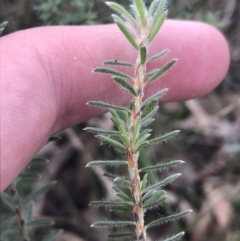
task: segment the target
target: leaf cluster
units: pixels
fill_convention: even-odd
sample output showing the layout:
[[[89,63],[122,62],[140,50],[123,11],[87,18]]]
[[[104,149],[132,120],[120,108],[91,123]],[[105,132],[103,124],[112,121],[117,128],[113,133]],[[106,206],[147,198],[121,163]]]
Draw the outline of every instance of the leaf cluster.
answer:
[[[40,171],[35,171],[48,163],[48,159],[36,157],[30,163],[8,188],[0,195],[0,200],[5,207],[8,211],[4,214],[1,214],[0,239],[5,241],[16,240],[22,240],[27,241],[34,240],[30,237],[34,236],[34,231],[36,228],[55,225],[53,219],[45,218],[36,219],[33,217],[34,205],[34,200],[40,196],[48,191],[56,185],[56,181],[53,181],[38,189],[37,190],[33,189],[31,191],[28,195],[21,194],[21,183],[27,183],[30,181],[35,180],[41,177]],[[56,230],[43,237],[42,241],[54,241],[62,232],[62,230]]]

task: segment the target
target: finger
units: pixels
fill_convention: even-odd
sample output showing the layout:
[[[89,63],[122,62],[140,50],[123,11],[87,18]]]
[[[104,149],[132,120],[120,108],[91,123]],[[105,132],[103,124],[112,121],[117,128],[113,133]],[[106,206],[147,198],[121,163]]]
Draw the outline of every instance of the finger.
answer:
[[[136,54],[133,49],[115,25],[108,25],[104,26],[78,27],[51,27],[39,28],[18,32],[1,39],[2,54],[4,58],[1,75],[4,107],[2,119],[3,135],[1,176],[3,180],[1,190],[13,179],[45,142],[49,135],[57,131],[85,120],[101,113],[97,110],[86,106],[86,102],[90,100],[106,100],[112,103],[121,104],[126,104],[129,99],[128,95],[123,95],[108,76],[90,73],[92,69],[98,66],[107,59],[116,59],[134,62]],[[167,21],[149,49],[151,55],[165,48],[172,50],[169,55],[161,61],[156,61],[149,66],[149,70],[157,67],[173,57],[180,59],[171,71],[149,88],[149,94],[159,89],[167,86],[170,90],[163,101],[173,101],[196,97],[205,94],[217,86],[224,76],[229,65],[229,54],[226,42],[221,34],[213,28],[205,24],[179,21]],[[14,150],[8,147],[9,142]],[[11,159],[11,163],[6,162]]]

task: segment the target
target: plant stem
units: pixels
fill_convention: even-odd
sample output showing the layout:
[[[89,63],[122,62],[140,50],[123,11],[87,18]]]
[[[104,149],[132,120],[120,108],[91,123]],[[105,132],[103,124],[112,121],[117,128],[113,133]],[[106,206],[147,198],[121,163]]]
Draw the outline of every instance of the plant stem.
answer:
[[[137,95],[134,99],[133,107],[132,109],[130,122],[131,128],[130,138],[131,146],[127,149],[128,167],[129,174],[133,185],[132,190],[132,199],[134,204],[133,207],[133,213],[136,224],[136,228],[135,233],[136,231],[137,240],[146,241],[146,231],[144,225],[144,211],[142,207],[142,202],[141,183],[138,166],[139,152],[135,150],[134,145],[133,134],[136,130],[134,129],[137,128],[137,122],[140,121],[141,116],[142,112],[141,113],[142,104],[144,93],[144,80],[146,69],[146,63],[141,64],[141,54],[139,49],[136,62],[134,86]],[[141,38],[141,32],[140,35],[140,43],[140,47],[143,47],[144,41],[147,46],[147,41]],[[139,129],[137,132],[135,139],[139,138]]]
[[[18,222],[19,229],[20,233],[23,238],[23,241],[30,241],[30,240],[26,226],[26,224],[24,214],[23,208],[21,204],[18,204],[18,205],[15,210]],[[13,182],[9,187],[9,191],[12,198],[18,197],[17,198],[19,199],[18,191],[17,190]]]

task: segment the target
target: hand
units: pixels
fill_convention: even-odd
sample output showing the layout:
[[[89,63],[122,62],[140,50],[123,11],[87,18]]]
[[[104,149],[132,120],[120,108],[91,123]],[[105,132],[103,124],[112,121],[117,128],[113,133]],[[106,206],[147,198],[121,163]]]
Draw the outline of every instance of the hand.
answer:
[[[23,169],[45,143],[51,135],[63,129],[81,122],[97,115],[101,114],[99,110],[86,106],[86,102],[90,100],[105,100],[115,104],[124,105],[129,100],[129,96],[121,92],[108,75],[92,74],[91,70],[101,65],[105,60],[116,59],[134,62],[135,52],[123,35],[115,25],[106,25],[102,26],[87,26],[79,27],[75,26],[43,27],[20,31],[1,38],[1,130],[1,184],[0,191],[4,190]],[[148,66],[150,70],[162,65],[172,58],[178,58],[179,60],[173,69],[148,89],[148,93],[153,93],[164,87],[171,89],[161,101],[177,101],[198,97],[207,93],[217,86],[226,73],[229,63],[229,52],[227,44],[223,36],[215,29],[205,24],[194,22],[168,20],[152,44],[150,50],[150,54],[155,54],[168,47],[171,52],[160,61],[153,62]]]

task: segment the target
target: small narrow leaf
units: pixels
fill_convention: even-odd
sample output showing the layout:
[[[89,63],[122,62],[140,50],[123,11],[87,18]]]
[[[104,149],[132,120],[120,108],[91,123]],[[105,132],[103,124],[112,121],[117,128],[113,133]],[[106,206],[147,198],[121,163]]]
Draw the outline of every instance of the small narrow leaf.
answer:
[[[114,182],[120,185],[131,188],[132,187],[132,183],[128,180],[127,180],[124,178],[120,177],[116,177],[114,180]]]
[[[135,38],[131,32],[127,27],[124,22],[120,21],[116,21],[117,24],[120,29],[125,36],[135,49],[138,50],[139,47],[138,46],[135,40]]]
[[[59,136],[54,136],[50,137],[48,141],[57,141],[63,139]]]
[[[170,61],[166,64],[160,69],[156,71],[155,72],[147,81],[146,84],[147,85],[151,83],[166,72],[169,69],[174,65],[177,60],[175,59],[174,59]]]
[[[143,193],[142,200],[144,202],[158,191],[153,190],[149,190],[149,191]]]
[[[128,11],[127,12],[125,8],[118,4],[114,2],[105,2],[106,4],[107,5],[118,13],[122,16],[123,16],[124,19],[128,21],[134,26],[136,26],[136,21],[131,14]]]
[[[111,207],[110,211],[112,212],[115,211],[124,212],[128,212],[128,213],[132,211],[132,208],[127,206],[118,206],[116,207]]]
[[[126,201],[130,201],[131,202],[132,201],[130,197],[124,192],[119,188],[115,186],[113,187],[112,188],[116,191],[116,195]]]
[[[172,161],[166,162],[151,166],[144,167],[139,170],[139,172],[145,171],[143,172],[150,171],[156,171],[163,170],[168,168],[173,167],[180,164],[184,163],[184,161],[178,160],[174,161]]]
[[[119,175],[109,172],[107,172],[103,174],[105,176],[113,179],[120,176],[117,176]]]
[[[156,119],[150,118],[146,119],[145,119],[141,121],[141,126],[144,127],[149,125]]]
[[[33,227],[31,226],[37,227],[50,226],[55,224],[55,223],[52,219],[44,218],[43,219],[35,220],[29,222],[26,224],[29,228],[30,226]]]
[[[170,222],[181,218],[187,214],[193,211],[191,210],[188,210],[174,214],[164,217],[161,218],[152,222],[147,225],[146,224],[146,228],[149,228],[155,226],[161,225],[161,224]]]
[[[148,179],[148,174],[147,172],[144,176],[142,181],[141,182],[141,191],[143,191],[146,187]]]
[[[117,221],[109,220],[107,221],[100,221],[94,222],[91,226],[91,227],[104,228],[117,228],[127,226],[134,226],[135,224],[135,222],[129,221]]]
[[[168,177],[157,183],[146,188],[143,192],[145,193],[150,190],[156,189],[157,188],[161,188],[171,183],[180,176],[182,175],[179,173],[177,174],[170,175],[169,177]]]
[[[55,186],[58,183],[55,181],[53,181],[49,183],[38,190],[37,190],[33,192],[28,196],[24,199],[23,198],[23,203],[25,204],[35,199],[44,193],[45,193]]]
[[[100,67],[95,69],[94,68],[93,72],[102,73],[111,74],[116,76],[120,76],[125,78],[132,79],[132,77],[131,76],[124,73],[110,68]]]
[[[15,204],[13,198],[9,196],[6,192],[4,192],[0,194],[0,197],[3,202],[4,203],[12,210],[14,211],[16,207],[15,208]]]
[[[173,236],[166,239],[163,240],[165,241],[177,241],[181,239],[185,234],[185,232],[181,232]]]
[[[158,104],[157,106],[153,107],[155,108],[153,109],[142,119],[142,123],[146,121],[145,120],[151,119],[153,116],[154,118],[154,116],[157,112],[159,108]]]
[[[154,17],[154,24],[156,24],[156,23],[161,16],[164,10],[164,8],[166,4],[166,0],[160,0],[158,5],[156,9],[155,8]]]
[[[112,135],[116,135],[121,133],[119,131],[109,130],[99,128],[87,127],[82,130],[88,131],[92,133],[101,134]]]
[[[16,220],[16,216],[14,216],[9,218],[8,218],[1,223],[0,228],[0,234],[2,234],[10,229],[12,225],[15,221]]]
[[[155,193],[151,196],[143,203],[143,207],[144,209],[148,209],[153,208],[157,206],[166,199],[166,195],[165,197],[166,192],[162,190],[160,191],[159,191]]]
[[[123,239],[128,238],[135,237],[135,233],[116,233],[108,235],[108,238],[111,239]]]
[[[108,160],[104,161],[100,160],[94,160],[96,161],[92,161],[87,164],[86,167],[101,166],[113,166],[126,165],[127,163],[127,161],[115,160]]]
[[[0,36],[1,36],[4,30],[8,23],[8,21],[5,21],[1,23],[0,26]]]
[[[147,26],[146,25],[146,8],[145,4],[143,0],[134,0],[134,2],[137,8],[141,21],[143,27]]]
[[[34,203],[32,200],[28,206],[27,211],[27,222],[29,222],[33,220],[33,211]]]
[[[151,42],[157,34],[162,26],[167,16],[167,13],[169,12],[165,11],[157,21],[154,25],[154,26],[149,38],[149,42]]]
[[[126,81],[120,77],[114,76],[113,75],[113,80],[120,85],[127,91],[132,94],[132,95],[137,96],[137,95],[133,86],[132,86]]]
[[[147,54],[147,50],[146,47],[142,47],[141,46],[140,51],[141,65],[145,65],[146,61]]]
[[[63,230],[56,230],[54,231],[53,231],[48,235],[44,237],[42,241],[53,241],[57,239],[63,232]]]
[[[101,135],[97,135],[98,138],[107,144],[108,144],[113,147],[117,147],[116,148],[124,150],[125,149],[124,145],[117,141],[105,136]]]
[[[37,178],[35,179],[41,178],[41,175],[40,174],[36,172],[25,171],[23,172],[20,174],[19,174],[18,178],[22,178],[33,179]]]
[[[135,143],[138,137],[141,125],[141,119],[139,116],[136,121],[136,124],[135,124],[133,133],[132,142]]]
[[[167,54],[169,51],[169,49],[164,49],[164,50],[157,54],[151,57],[147,60],[149,62],[160,58]]]
[[[180,132],[179,130],[175,130],[175,131],[170,132],[163,135],[155,138],[153,139],[148,140],[149,144],[158,144],[165,141],[165,142],[170,139],[171,139],[175,136]]]
[[[154,94],[148,98],[143,102],[142,106],[148,105],[153,99],[158,99],[164,95],[168,90],[169,89],[165,88],[163,89],[158,92]]]
[[[49,160],[45,158],[40,157],[36,157],[32,159],[30,164],[31,166],[34,165],[44,165],[50,162],[49,161]]]
[[[142,119],[146,117],[147,115],[148,117],[148,115],[152,110],[153,112],[153,110],[156,106],[158,103],[156,99],[152,99],[146,107],[145,107],[141,116]]]
[[[89,101],[88,104],[94,106],[105,108],[111,109],[120,110],[124,111],[129,112],[129,110],[127,108],[119,106],[112,105],[104,102],[96,101]]]
[[[106,207],[107,206],[128,206],[132,207],[134,205],[130,202],[128,202],[120,200],[102,200],[100,201],[94,201],[89,204],[92,206],[100,206],[98,207],[102,206]]]
[[[159,0],[156,0],[152,1],[151,5],[150,5],[148,10],[149,16],[153,16],[153,15],[157,8],[157,4],[159,3]]]
[[[135,66],[131,63],[126,62],[115,60],[107,60],[109,61],[105,61],[104,64],[109,65],[118,65],[131,67]]]

